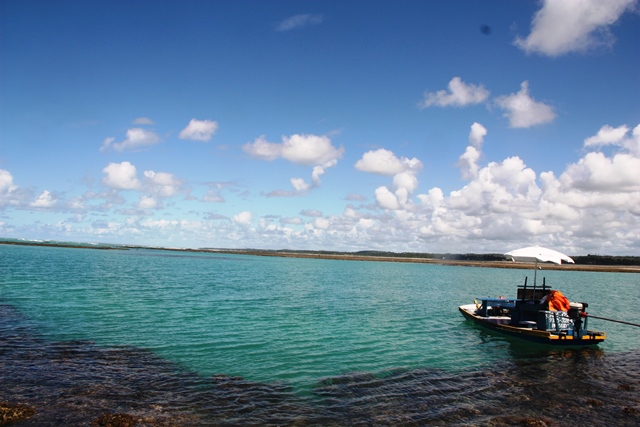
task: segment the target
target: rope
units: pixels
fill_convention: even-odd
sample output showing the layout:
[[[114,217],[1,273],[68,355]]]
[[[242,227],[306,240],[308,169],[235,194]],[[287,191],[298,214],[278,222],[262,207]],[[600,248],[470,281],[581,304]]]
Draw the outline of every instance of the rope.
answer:
[[[607,318],[596,316],[589,314],[588,313],[588,317],[589,317],[602,320],[609,321],[613,322],[620,323],[633,326],[640,327],[640,324],[633,323],[624,321]]]

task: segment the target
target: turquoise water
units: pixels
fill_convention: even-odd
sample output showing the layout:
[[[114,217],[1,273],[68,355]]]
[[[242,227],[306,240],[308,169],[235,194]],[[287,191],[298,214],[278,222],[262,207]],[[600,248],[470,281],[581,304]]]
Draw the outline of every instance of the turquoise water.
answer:
[[[512,356],[520,347],[500,337],[487,334],[464,322],[456,307],[480,296],[511,295],[530,271],[395,263],[283,258],[151,250],[98,250],[0,245],[0,302],[18,308],[41,336],[50,341],[89,340],[100,346],[129,346],[146,349],[204,377],[222,374],[263,382],[285,382],[299,389],[309,388],[326,378],[354,372],[382,374],[397,369],[434,368],[456,370],[491,364]],[[639,274],[543,271],[537,274],[572,300],[588,301],[591,314],[640,323],[636,300],[640,292]],[[632,327],[591,319],[590,327],[608,332],[608,340],[599,347],[607,353],[640,349],[640,332]]]

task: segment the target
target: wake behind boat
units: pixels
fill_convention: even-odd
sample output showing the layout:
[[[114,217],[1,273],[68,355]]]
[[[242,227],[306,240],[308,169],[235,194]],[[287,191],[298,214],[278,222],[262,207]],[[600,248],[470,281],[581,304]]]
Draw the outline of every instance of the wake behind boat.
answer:
[[[518,287],[516,299],[503,297],[475,299],[474,304],[460,305],[459,310],[465,318],[485,328],[511,336],[538,343],[565,346],[584,346],[595,345],[605,340],[606,336],[605,332],[589,330],[586,309],[589,304],[582,302],[569,302],[562,293],[547,286],[544,279],[541,287],[536,286],[536,279],[534,274],[534,285],[528,287],[526,277],[523,285]],[[515,261],[533,261],[537,262],[553,262],[559,264],[563,261],[574,262],[571,258],[558,252],[536,246],[515,251],[504,254]]]

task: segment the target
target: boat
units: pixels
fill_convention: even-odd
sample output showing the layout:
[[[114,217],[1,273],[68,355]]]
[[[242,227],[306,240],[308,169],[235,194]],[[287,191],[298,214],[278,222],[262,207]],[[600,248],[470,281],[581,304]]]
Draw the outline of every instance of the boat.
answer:
[[[518,286],[516,298],[509,298],[502,296],[495,298],[476,298],[473,304],[459,305],[459,310],[464,318],[484,328],[531,342],[556,346],[590,346],[599,344],[606,339],[606,332],[590,330],[588,327],[587,302],[570,302],[558,291],[546,285],[544,277],[542,286],[537,286],[534,275],[534,286],[527,286],[527,277],[523,285]],[[505,255],[515,261],[528,261],[535,259],[537,271],[538,262],[552,262],[560,264],[562,260],[573,262],[570,258],[557,252],[538,247],[526,248],[536,255],[513,256],[513,254],[523,252],[514,251]],[[550,251],[562,256],[549,257],[546,251]],[[537,256],[544,251],[545,255]],[[561,301],[560,308],[557,301]]]

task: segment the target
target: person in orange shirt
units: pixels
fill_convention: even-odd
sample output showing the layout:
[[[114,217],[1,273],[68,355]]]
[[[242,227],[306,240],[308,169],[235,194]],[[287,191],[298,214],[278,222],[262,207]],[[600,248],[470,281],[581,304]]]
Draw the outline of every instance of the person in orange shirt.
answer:
[[[570,304],[567,298],[559,291],[555,290],[551,290],[550,293],[541,300],[541,303],[548,302],[548,309],[554,311],[562,311],[567,312],[570,308]]]

